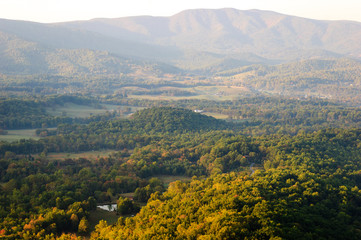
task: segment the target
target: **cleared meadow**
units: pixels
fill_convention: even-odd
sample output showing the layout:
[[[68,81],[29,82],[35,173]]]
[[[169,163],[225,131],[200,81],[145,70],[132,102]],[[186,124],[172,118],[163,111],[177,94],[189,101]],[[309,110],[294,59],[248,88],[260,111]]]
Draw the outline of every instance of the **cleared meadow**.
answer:
[[[112,105],[108,104],[102,105],[102,108],[96,108],[91,106],[75,104],[73,103],[67,103],[63,105],[65,106],[60,106],[53,108],[48,108],[46,109],[49,114],[53,116],[62,116],[64,115],[69,117],[78,118],[84,118],[88,117],[92,115],[97,115],[106,113],[108,111],[117,110],[120,106],[116,105]]]
[[[213,100],[217,101],[234,100],[244,96],[248,96],[254,94],[252,91],[247,88],[243,87],[233,86],[196,86],[192,88],[188,88],[187,91],[194,93],[196,95],[188,96],[175,96],[163,94],[161,95],[149,95],[145,94],[141,95],[131,94],[128,95],[129,98],[141,99],[158,100],[173,100],[190,99],[194,99]],[[184,88],[180,88],[172,87],[173,91],[176,89],[183,92]],[[164,89],[164,87],[158,89]]]
[[[9,142],[17,141],[23,139],[32,139],[37,140],[41,138],[37,136],[36,137],[35,130],[37,129],[22,129],[20,130],[7,130],[8,134],[6,135],[0,135],[0,141],[4,141]]]
[[[108,157],[110,154],[115,152],[115,150],[104,150],[100,151],[89,151],[77,153],[48,153],[47,158],[51,160],[60,160],[69,159],[67,158],[75,159],[84,158],[90,160],[95,160],[101,157]]]

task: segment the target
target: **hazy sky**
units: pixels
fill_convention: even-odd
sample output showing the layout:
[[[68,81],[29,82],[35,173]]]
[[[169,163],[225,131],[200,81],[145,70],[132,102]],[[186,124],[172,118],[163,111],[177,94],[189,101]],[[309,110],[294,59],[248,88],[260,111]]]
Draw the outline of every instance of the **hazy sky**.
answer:
[[[85,20],[102,17],[109,18],[113,18],[127,16],[148,15],[157,16],[171,16],[185,9],[206,8],[212,9],[229,7],[244,10],[253,9],[270,10],[286,14],[310,18],[326,20],[353,20],[361,22],[361,0],[216,0],[138,0],[0,0],[0,18],[37,21],[38,22],[57,22],[75,20]]]

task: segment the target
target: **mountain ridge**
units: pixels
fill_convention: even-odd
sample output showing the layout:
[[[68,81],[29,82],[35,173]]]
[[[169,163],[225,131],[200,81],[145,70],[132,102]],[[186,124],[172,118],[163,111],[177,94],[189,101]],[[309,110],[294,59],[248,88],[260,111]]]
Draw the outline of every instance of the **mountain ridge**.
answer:
[[[150,66],[152,65],[166,73],[180,71],[172,66],[168,66],[164,63],[160,64],[155,62],[151,63],[117,55],[104,50],[76,49],[56,48],[52,48],[40,43],[28,41],[18,38],[14,35],[10,34],[5,34],[0,32],[0,72],[3,74],[16,75],[37,74],[47,74],[68,76],[87,73],[96,75],[103,74],[120,74],[135,71],[134,68],[139,68],[139,66]]]
[[[25,41],[38,43],[49,48],[63,48],[68,49],[85,48],[93,50],[109,51],[115,54],[130,57],[136,57],[152,59],[154,55],[159,54],[159,55],[164,54],[168,55],[175,54],[173,49],[131,41],[116,39],[100,34],[100,33],[88,31],[80,29],[73,29],[68,27],[64,27],[56,24],[44,24],[40,23],[23,21],[0,19],[0,33],[9,34],[13,35]]]
[[[167,46],[176,46],[182,49],[194,49],[218,53],[251,52],[266,58],[277,57],[276,53],[282,50],[293,49],[306,50],[321,49],[341,54],[349,55],[355,57],[361,57],[361,49],[357,43],[361,38],[361,23],[352,21],[331,21],[317,20],[291,16],[270,11],[254,10],[241,10],[226,8],[224,9],[200,9],[186,10],[169,17],[154,17],[150,16],[128,17],[109,19],[93,19],[89,21],[83,21],[60,23],[60,25],[75,28],[82,28],[106,35],[111,32],[109,36],[140,41]],[[97,24],[101,24],[102,29],[96,28]]]
[[[42,59],[51,52],[55,54],[60,49],[69,50],[82,49],[79,53],[80,58],[85,48],[91,51],[104,51],[122,58],[130,58],[161,62],[187,70],[196,71],[207,74],[253,64],[276,64],[307,59],[323,59],[345,57],[361,59],[361,23],[352,21],[324,21],[291,16],[270,11],[254,10],[240,10],[229,8],[222,9],[196,9],[183,11],[170,17],[159,17],[145,16],[110,19],[104,18],[82,21],[46,24],[33,22],[0,19],[0,50],[2,54],[0,61],[15,71],[20,73],[26,70],[26,64],[22,66],[8,56],[11,52],[20,59],[34,57],[42,72],[46,72],[49,64]]]

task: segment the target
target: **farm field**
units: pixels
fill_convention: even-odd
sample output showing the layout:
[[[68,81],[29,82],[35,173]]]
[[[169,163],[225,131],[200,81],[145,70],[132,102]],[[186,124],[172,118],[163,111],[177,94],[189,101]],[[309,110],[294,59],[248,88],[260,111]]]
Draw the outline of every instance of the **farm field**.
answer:
[[[219,113],[207,112],[203,112],[202,114],[213,117],[217,119],[227,119],[228,117],[228,115],[223,114]]]
[[[51,160],[63,160],[69,158],[76,159],[81,158],[85,158],[89,160],[95,160],[100,157],[108,157],[111,153],[116,152],[113,150],[104,150],[100,151],[91,151],[76,153],[48,153],[47,158]]]
[[[37,129],[21,129],[19,130],[7,130],[8,134],[6,135],[0,135],[0,141],[4,141],[9,142],[17,141],[21,139],[32,139],[37,140],[41,138],[37,136],[36,137],[35,130]]]
[[[80,118],[85,118],[90,116],[93,115],[103,114],[108,111],[115,110],[119,108],[119,107],[120,106],[107,104],[108,105],[103,105],[103,108],[97,108],[90,106],[82,105],[71,103],[67,103],[62,106],[55,108],[47,108],[47,112],[51,115],[56,116],[61,116],[65,115],[69,117]]]
[[[146,95],[148,94],[140,95],[131,94],[127,97],[132,98],[139,99],[162,100],[170,100],[193,99],[212,100],[221,101],[230,100],[234,100],[242,96],[247,96],[255,94],[248,89],[243,87],[231,86],[197,86],[186,90],[193,93],[196,95],[190,96],[181,96],[159,95]],[[182,88],[172,88],[181,91],[184,89]]]
[[[93,115],[105,114],[108,111],[112,111],[130,109],[130,113],[133,113],[139,110],[145,109],[143,107],[123,106],[108,104],[101,104],[102,108],[97,108],[90,106],[82,105],[71,103],[67,103],[63,105],[65,106],[61,106],[54,108],[48,108],[46,109],[49,114],[53,116],[66,116],[74,118],[86,118]],[[127,117],[131,114],[127,113],[129,114],[122,115],[122,117]]]

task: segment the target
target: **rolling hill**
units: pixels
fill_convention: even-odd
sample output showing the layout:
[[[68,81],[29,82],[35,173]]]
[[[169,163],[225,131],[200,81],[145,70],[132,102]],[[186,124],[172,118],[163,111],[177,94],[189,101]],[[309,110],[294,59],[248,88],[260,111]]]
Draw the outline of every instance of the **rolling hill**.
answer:
[[[57,48],[55,45],[47,44],[41,40],[33,41],[32,37],[21,37],[15,34],[0,32],[0,72],[3,74],[17,75],[34,74],[44,74],[69,75],[82,73],[97,74],[114,74],[127,73],[131,72],[135,65],[144,67],[145,65],[162,66],[162,70],[170,72],[179,71],[174,67],[168,66],[168,71],[166,65],[168,64],[147,61],[118,55],[105,50],[94,50],[91,48],[77,48],[62,46],[65,48]]]
[[[217,73],[213,81],[227,83],[230,85],[246,86],[259,92],[264,92],[280,94],[284,95],[313,97],[335,99],[343,101],[353,100],[357,99],[361,92],[361,61],[347,58],[341,58],[337,59],[315,59],[292,62],[272,66],[262,65],[254,65],[234,69]]]
[[[108,51],[114,54],[125,56],[137,56],[137,57],[154,59],[154,56],[170,55],[174,54],[174,50],[169,48],[132,41],[123,40],[118,38],[114,38],[101,34],[95,32],[87,31],[84,29],[72,29],[68,27],[63,27],[56,24],[45,24],[33,22],[12,20],[0,19],[0,32],[3,34],[9,34],[25,41],[34,42],[50,48],[71,49],[87,49]]]
[[[181,131],[188,132],[187,131],[191,132],[205,130],[212,130],[227,129],[227,123],[222,120],[216,119],[212,117],[200,114],[187,109],[176,108],[166,107],[161,107],[159,108],[154,108],[146,109],[137,112],[132,116],[131,120],[137,127],[137,129],[141,129],[150,132],[176,132],[174,131],[183,132]]]

